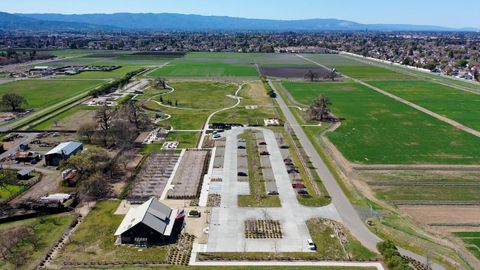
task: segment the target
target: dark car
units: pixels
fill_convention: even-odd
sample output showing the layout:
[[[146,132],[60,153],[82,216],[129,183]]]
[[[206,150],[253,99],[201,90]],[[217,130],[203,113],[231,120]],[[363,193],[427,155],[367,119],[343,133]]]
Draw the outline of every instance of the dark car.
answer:
[[[280,146],[281,149],[289,149],[289,146],[285,145]]]
[[[246,147],[244,146],[238,146],[238,149],[246,149]]]
[[[300,195],[309,195],[308,191],[304,189],[301,189],[296,192]]]
[[[238,171],[237,176],[241,176],[245,177],[248,176],[247,173],[243,172],[239,172]]]
[[[265,142],[260,142],[259,145],[267,145],[267,143]]]
[[[261,156],[265,156],[270,155],[269,152],[265,151],[262,151],[260,154]]]

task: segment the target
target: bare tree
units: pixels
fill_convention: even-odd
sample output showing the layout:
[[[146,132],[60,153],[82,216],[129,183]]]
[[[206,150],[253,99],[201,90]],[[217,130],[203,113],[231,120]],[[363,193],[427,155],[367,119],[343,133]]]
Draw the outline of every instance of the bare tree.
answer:
[[[329,119],[330,117],[330,105],[332,105],[328,97],[322,94],[321,96],[317,98],[307,111],[308,116],[310,120],[320,121],[324,121]]]
[[[103,144],[104,146],[108,146],[108,138],[111,127],[111,125],[112,119],[115,113],[115,110],[111,110],[108,106],[104,106],[99,110],[97,111],[96,116],[97,123],[100,128],[102,132],[102,138]]]
[[[91,143],[96,132],[96,124],[92,122],[93,123],[86,123],[81,125],[78,130],[77,133],[81,140],[82,140],[88,143]]]
[[[304,76],[304,78],[310,80],[312,82],[318,79],[319,77],[318,73],[314,72],[313,70],[309,70]]]

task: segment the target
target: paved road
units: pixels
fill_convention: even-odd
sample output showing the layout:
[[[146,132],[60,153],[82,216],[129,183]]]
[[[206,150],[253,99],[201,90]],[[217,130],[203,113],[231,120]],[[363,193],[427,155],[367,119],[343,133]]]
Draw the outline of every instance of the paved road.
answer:
[[[317,171],[332,199],[332,201],[338,211],[345,226],[347,226],[354,236],[366,247],[372,250],[376,250],[376,244],[383,240],[368,229],[365,224],[360,218],[358,214],[340,187],[335,178],[328,168],[303,130],[290,110],[287,105],[281,97],[281,95],[277,95],[276,99],[287,121],[291,126],[301,144]],[[426,262],[426,258],[423,257],[404,249],[400,249],[401,253],[416,259],[421,262]],[[443,266],[434,263],[431,267],[435,270],[444,270]],[[270,85],[274,91],[278,92],[273,83],[269,82]]]
[[[448,118],[438,114],[423,107],[399,97],[377,87],[371,85],[361,80],[350,77],[344,74],[341,74],[346,78],[353,80],[353,81],[369,88],[375,91],[391,98],[395,100],[411,107],[415,109],[431,116],[456,128],[462,130],[475,136],[480,138],[480,131],[474,129]],[[331,69],[317,62],[303,56],[297,55],[299,57],[305,60],[322,67],[327,69]]]

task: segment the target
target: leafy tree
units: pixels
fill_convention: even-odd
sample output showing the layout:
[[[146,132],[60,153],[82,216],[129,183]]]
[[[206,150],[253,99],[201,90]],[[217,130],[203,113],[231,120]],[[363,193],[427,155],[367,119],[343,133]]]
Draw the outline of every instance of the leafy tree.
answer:
[[[1,101],[2,105],[9,107],[13,110],[11,111],[16,111],[23,105],[28,104],[26,99],[24,97],[14,93],[7,93],[2,96],[2,100]]]

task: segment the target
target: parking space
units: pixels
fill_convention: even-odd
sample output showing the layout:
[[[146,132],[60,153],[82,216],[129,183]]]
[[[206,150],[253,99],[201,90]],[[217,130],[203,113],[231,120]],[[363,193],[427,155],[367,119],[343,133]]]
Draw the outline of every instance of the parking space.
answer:
[[[224,167],[222,171],[222,177],[223,181],[214,183],[222,198],[220,207],[213,207],[209,230],[209,236],[206,251],[211,252],[310,252],[305,240],[311,238],[306,225],[307,220],[314,217],[321,217],[341,221],[336,209],[332,204],[324,207],[312,208],[303,206],[298,203],[282,153],[274,133],[270,130],[261,128],[254,128],[263,136],[258,138],[266,143],[262,147],[263,151],[268,151],[269,155],[264,156],[261,162],[269,162],[271,168],[267,176],[269,178],[273,176],[275,186],[278,191],[282,207],[268,208],[242,208],[237,205],[238,195],[249,194],[248,182],[240,182],[237,175],[241,166],[243,149],[238,149],[239,143],[239,135],[244,132],[245,128],[235,128],[229,131],[225,132],[226,142],[224,161]],[[246,220],[274,220],[279,222],[282,233],[282,238],[264,239],[245,239],[245,224]]]

